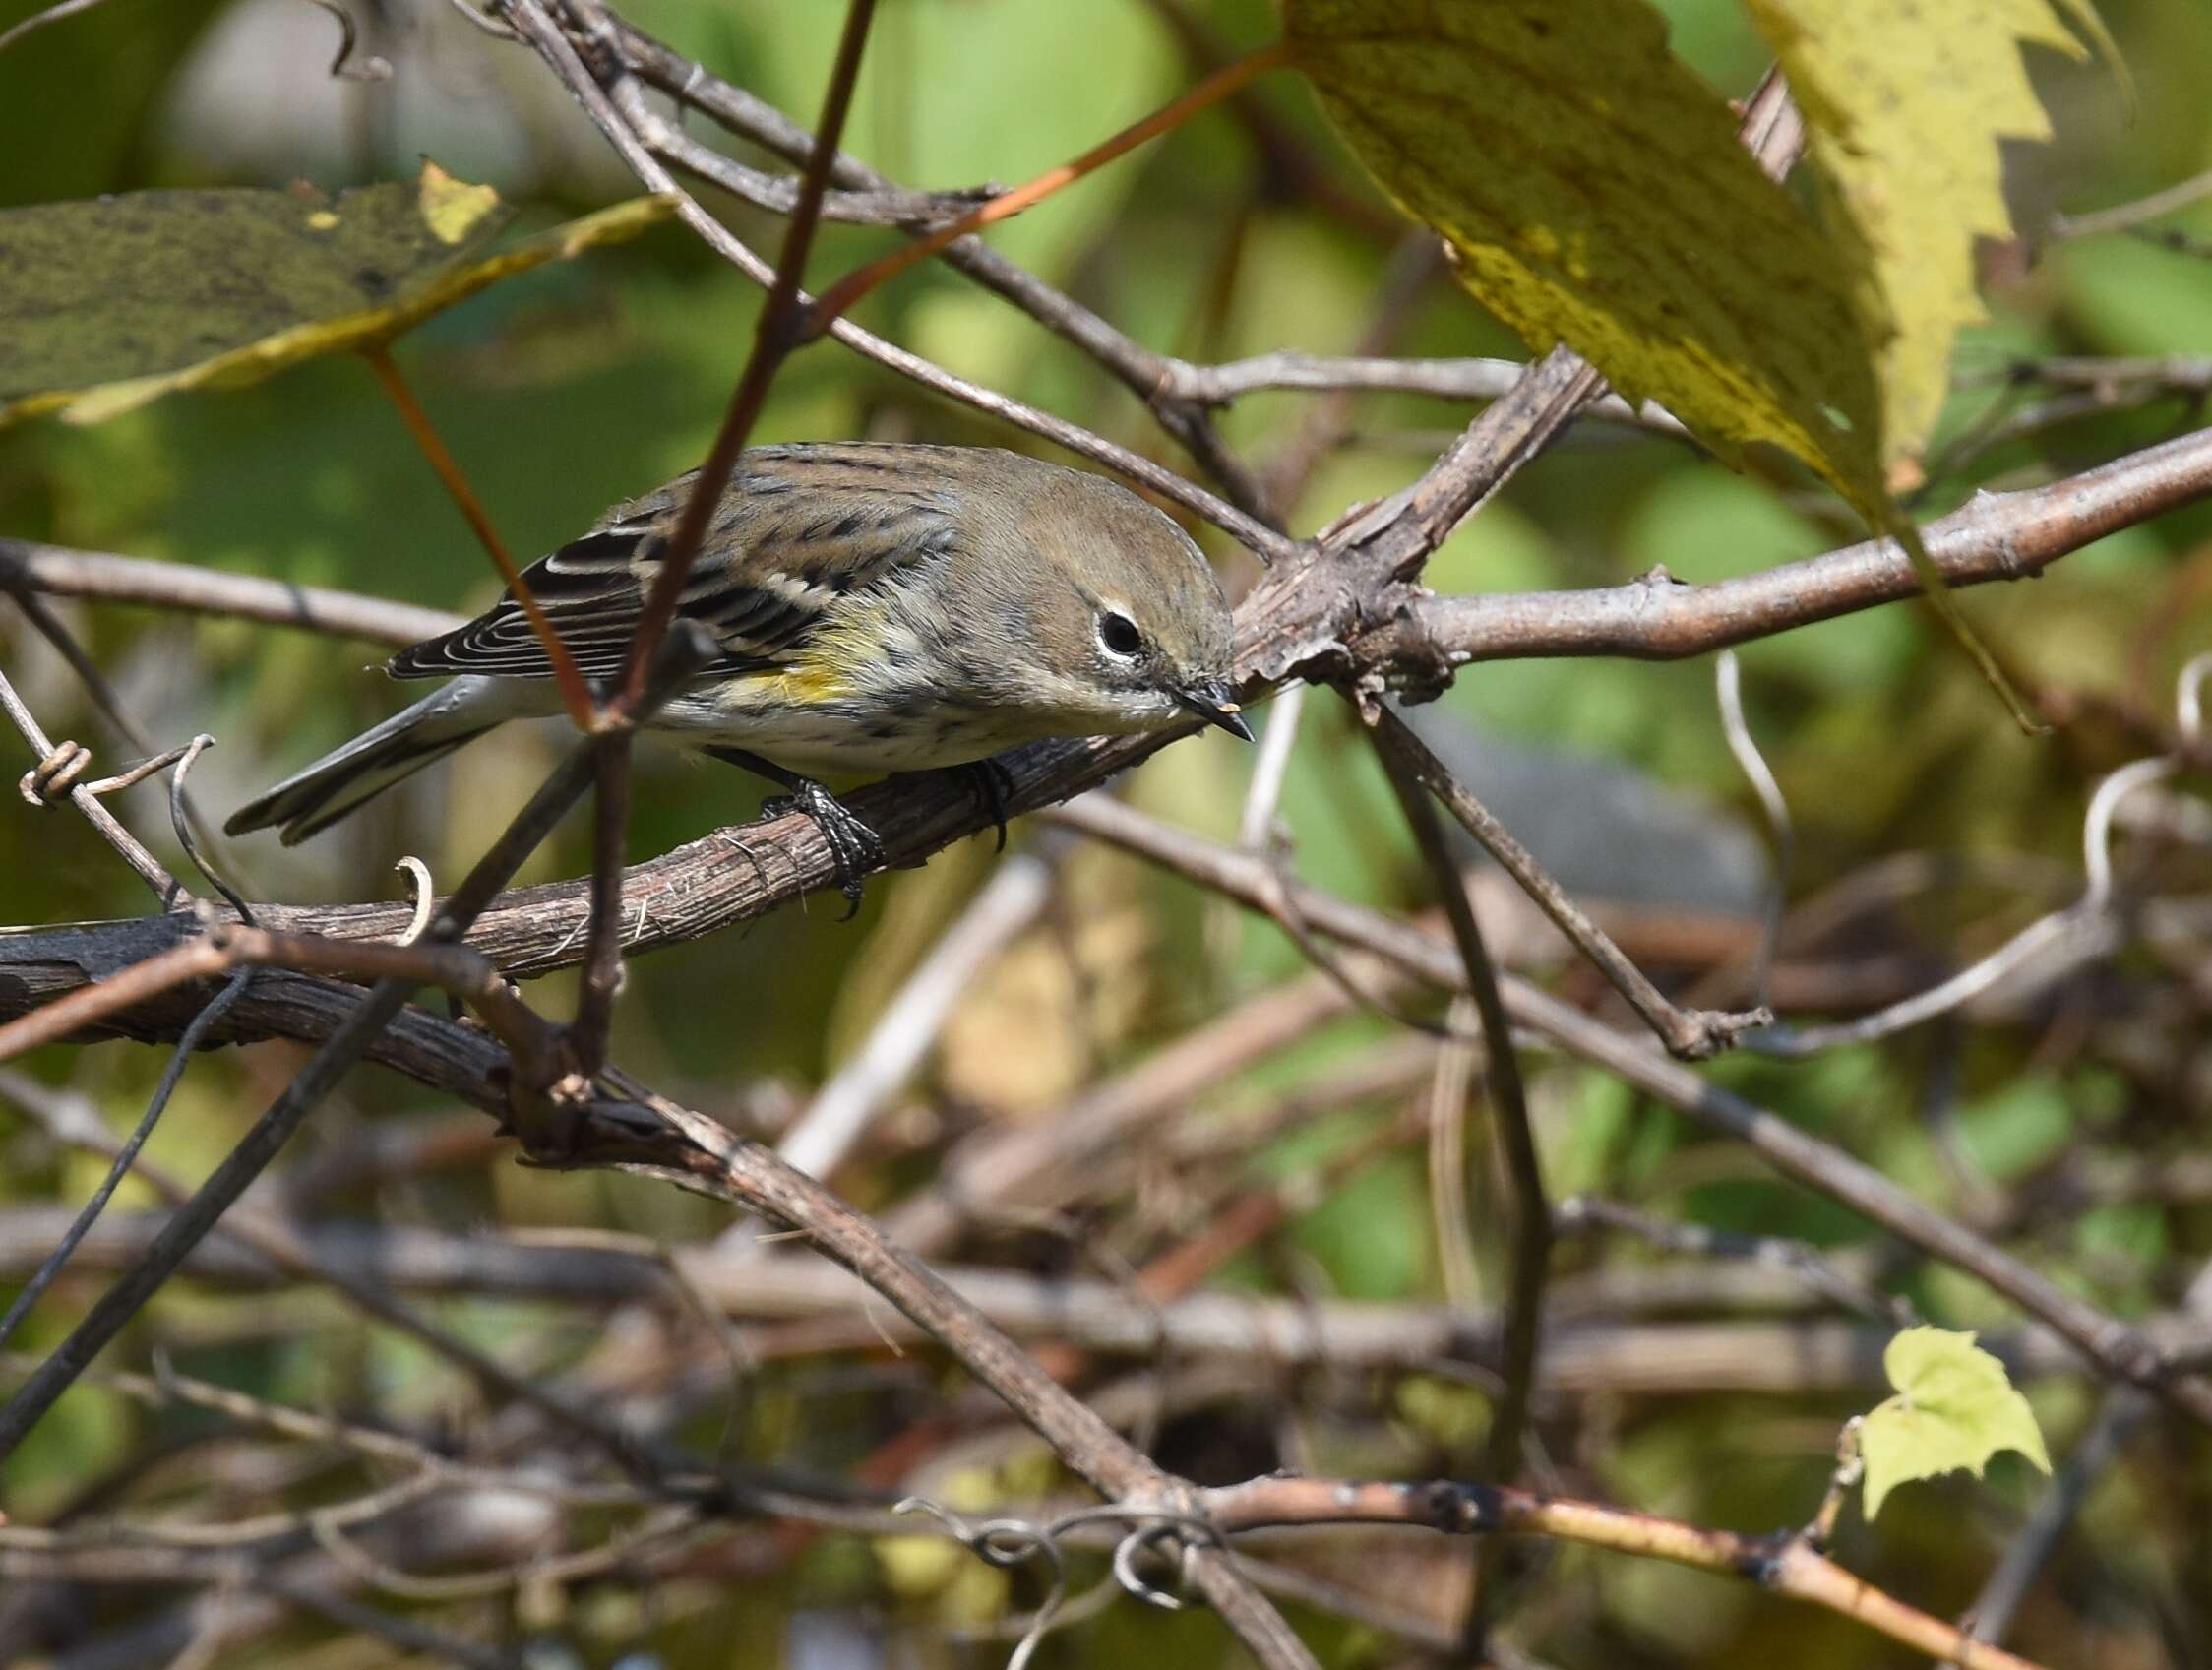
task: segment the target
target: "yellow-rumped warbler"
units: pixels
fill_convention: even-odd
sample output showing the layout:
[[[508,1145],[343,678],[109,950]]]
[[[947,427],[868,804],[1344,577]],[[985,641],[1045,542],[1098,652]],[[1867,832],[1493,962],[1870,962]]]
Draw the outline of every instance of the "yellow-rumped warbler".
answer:
[[[854,867],[881,858],[874,836],[812,778],[963,766],[1039,737],[1152,731],[1195,715],[1250,739],[1229,688],[1231,618],[1210,569],[1194,543],[1168,517],[1115,482],[999,450],[879,444],[766,446],[741,454],[682,592],[678,613],[705,626],[724,652],[652,718],[652,727],[782,782],[829,835],[848,895],[856,890]],[[287,845],[319,832],[381,791],[508,719],[561,711],[544,649],[512,593],[476,621],[394,655],[387,669],[399,679],[456,675],[444,688],[265,792],[227,821],[232,835],[277,825]],[[524,579],[587,679],[616,676],[693,473],[608,512],[591,531],[532,565]]]

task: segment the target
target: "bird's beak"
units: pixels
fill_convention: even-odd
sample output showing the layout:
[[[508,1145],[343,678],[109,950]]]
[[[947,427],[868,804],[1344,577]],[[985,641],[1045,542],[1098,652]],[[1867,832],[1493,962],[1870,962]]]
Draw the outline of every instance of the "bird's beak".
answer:
[[[1207,723],[1218,727],[1248,743],[1255,740],[1253,732],[1226,683],[1219,681],[1184,689],[1176,697],[1182,706]]]

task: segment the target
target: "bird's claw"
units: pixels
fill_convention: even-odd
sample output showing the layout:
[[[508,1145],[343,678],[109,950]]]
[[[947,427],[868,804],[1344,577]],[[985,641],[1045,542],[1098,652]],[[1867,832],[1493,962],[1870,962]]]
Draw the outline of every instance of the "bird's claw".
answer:
[[[862,897],[864,874],[883,866],[887,854],[883,841],[872,829],[818,782],[801,777],[788,793],[762,802],[763,819],[778,817],[789,811],[798,811],[814,821],[831,854],[837,887],[847,900],[846,921],[856,914]]]
[[[1014,787],[1013,774],[995,756],[957,768],[977,802],[990,816],[997,833],[996,850],[1003,853],[1007,844],[1007,803]]]

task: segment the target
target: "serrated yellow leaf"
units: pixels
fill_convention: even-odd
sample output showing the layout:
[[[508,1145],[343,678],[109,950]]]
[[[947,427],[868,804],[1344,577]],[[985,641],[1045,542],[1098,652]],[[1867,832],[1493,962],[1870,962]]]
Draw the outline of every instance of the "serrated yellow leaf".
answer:
[[[1771,442],[1803,460],[1865,511],[1883,502],[1877,441],[1881,407],[1871,355],[1834,253],[1810,219],[1741,148],[1728,105],[1668,51],[1664,22],[1641,0],[1285,0],[1285,32],[1293,55],[1350,147],[1403,208],[1445,235],[1462,282],[1540,352],[1564,340],[1632,399],[1656,398],[1724,455],[1751,441]]]
[[[1851,260],[1741,148],[1730,108],[1668,50],[1664,21],[1640,0],[1284,0],[1286,44],[1354,153],[1400,205],[1443,234],[1459,279],[1539,352],[1565,340],[1632,400],[1657,400],[1725,458],[1754,440],[1780,446],[1818,472],[1876,529],[1901,541],[1934,608],[2026,730],[2041,728],[1974,633],[1888,489],[1883,437],[1888,406],[1875,362],[1891,329]],[[2047,0],[1959,0],[1967,5],[2047,9]],[[1855,0],[1806,0],[1849,9]]]
[[[1975,282],[1974,240],[2011,235],[2001,189],[2000,139],[2047,140],[2052,130],[2029,81],[2021,47],[2029,42],[2083,55],[2084,49],[2044,0],[1747,0],[1752,17],[1777,56],[1810,129],[1811,157],[1834,214],[1834,238],[1868,339],[1879,353],[1884,463],[1917,457],[1944,402],[1952,342],[1959,328],[1984,317]]]
[[[2011,1449],[2048,1474],[2052,1468],[2042,1435],[2025,1397],[2011,1385],[1999,1360],[1975,1345],[1975,1334],[1923,1326],[1899,1332],[1884,1350],[1884,1369],[1897,1393],[1871,1411],[1862,1424],[1858,1445],[1865,1467],[1865,1512],[1871,1520],[1897,1484],[1961,1469],[1980,1477],[1991,1455]]]

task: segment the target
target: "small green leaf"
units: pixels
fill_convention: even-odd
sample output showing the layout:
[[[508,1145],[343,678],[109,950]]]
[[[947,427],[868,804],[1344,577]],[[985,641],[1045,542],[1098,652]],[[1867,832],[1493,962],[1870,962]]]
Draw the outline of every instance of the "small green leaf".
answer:
[[[1865,1510],[1870,1519],[1877,1515],[1889,1492],[1900,1483],[1963,1469],[1980,1476],[1989,1458],[2001,1450],[2015,1451],[2047,1474],[2052,1469],[2044,1441],[2025,1397],[2012,1387],[1999,1360],[1976,1346],[1974,1334],[1922,1326],[1897,1333],[1885,1350],[1883,1367],[1896,1392],[1865,1417],[1859,1448],[1865,1466]]]
[[[248,384],[312,356],[381,344],[506,277],[634,234],[671,213],[668,202],[649,197],[615,206],[472,262],[512,214],[490,188],[466,185],[427,161],[417,181],[381,183],[329,199],[311,190],[155,191],[0,212],[0,426],[49,410],[76,424],[95,423],[181,389]]]

